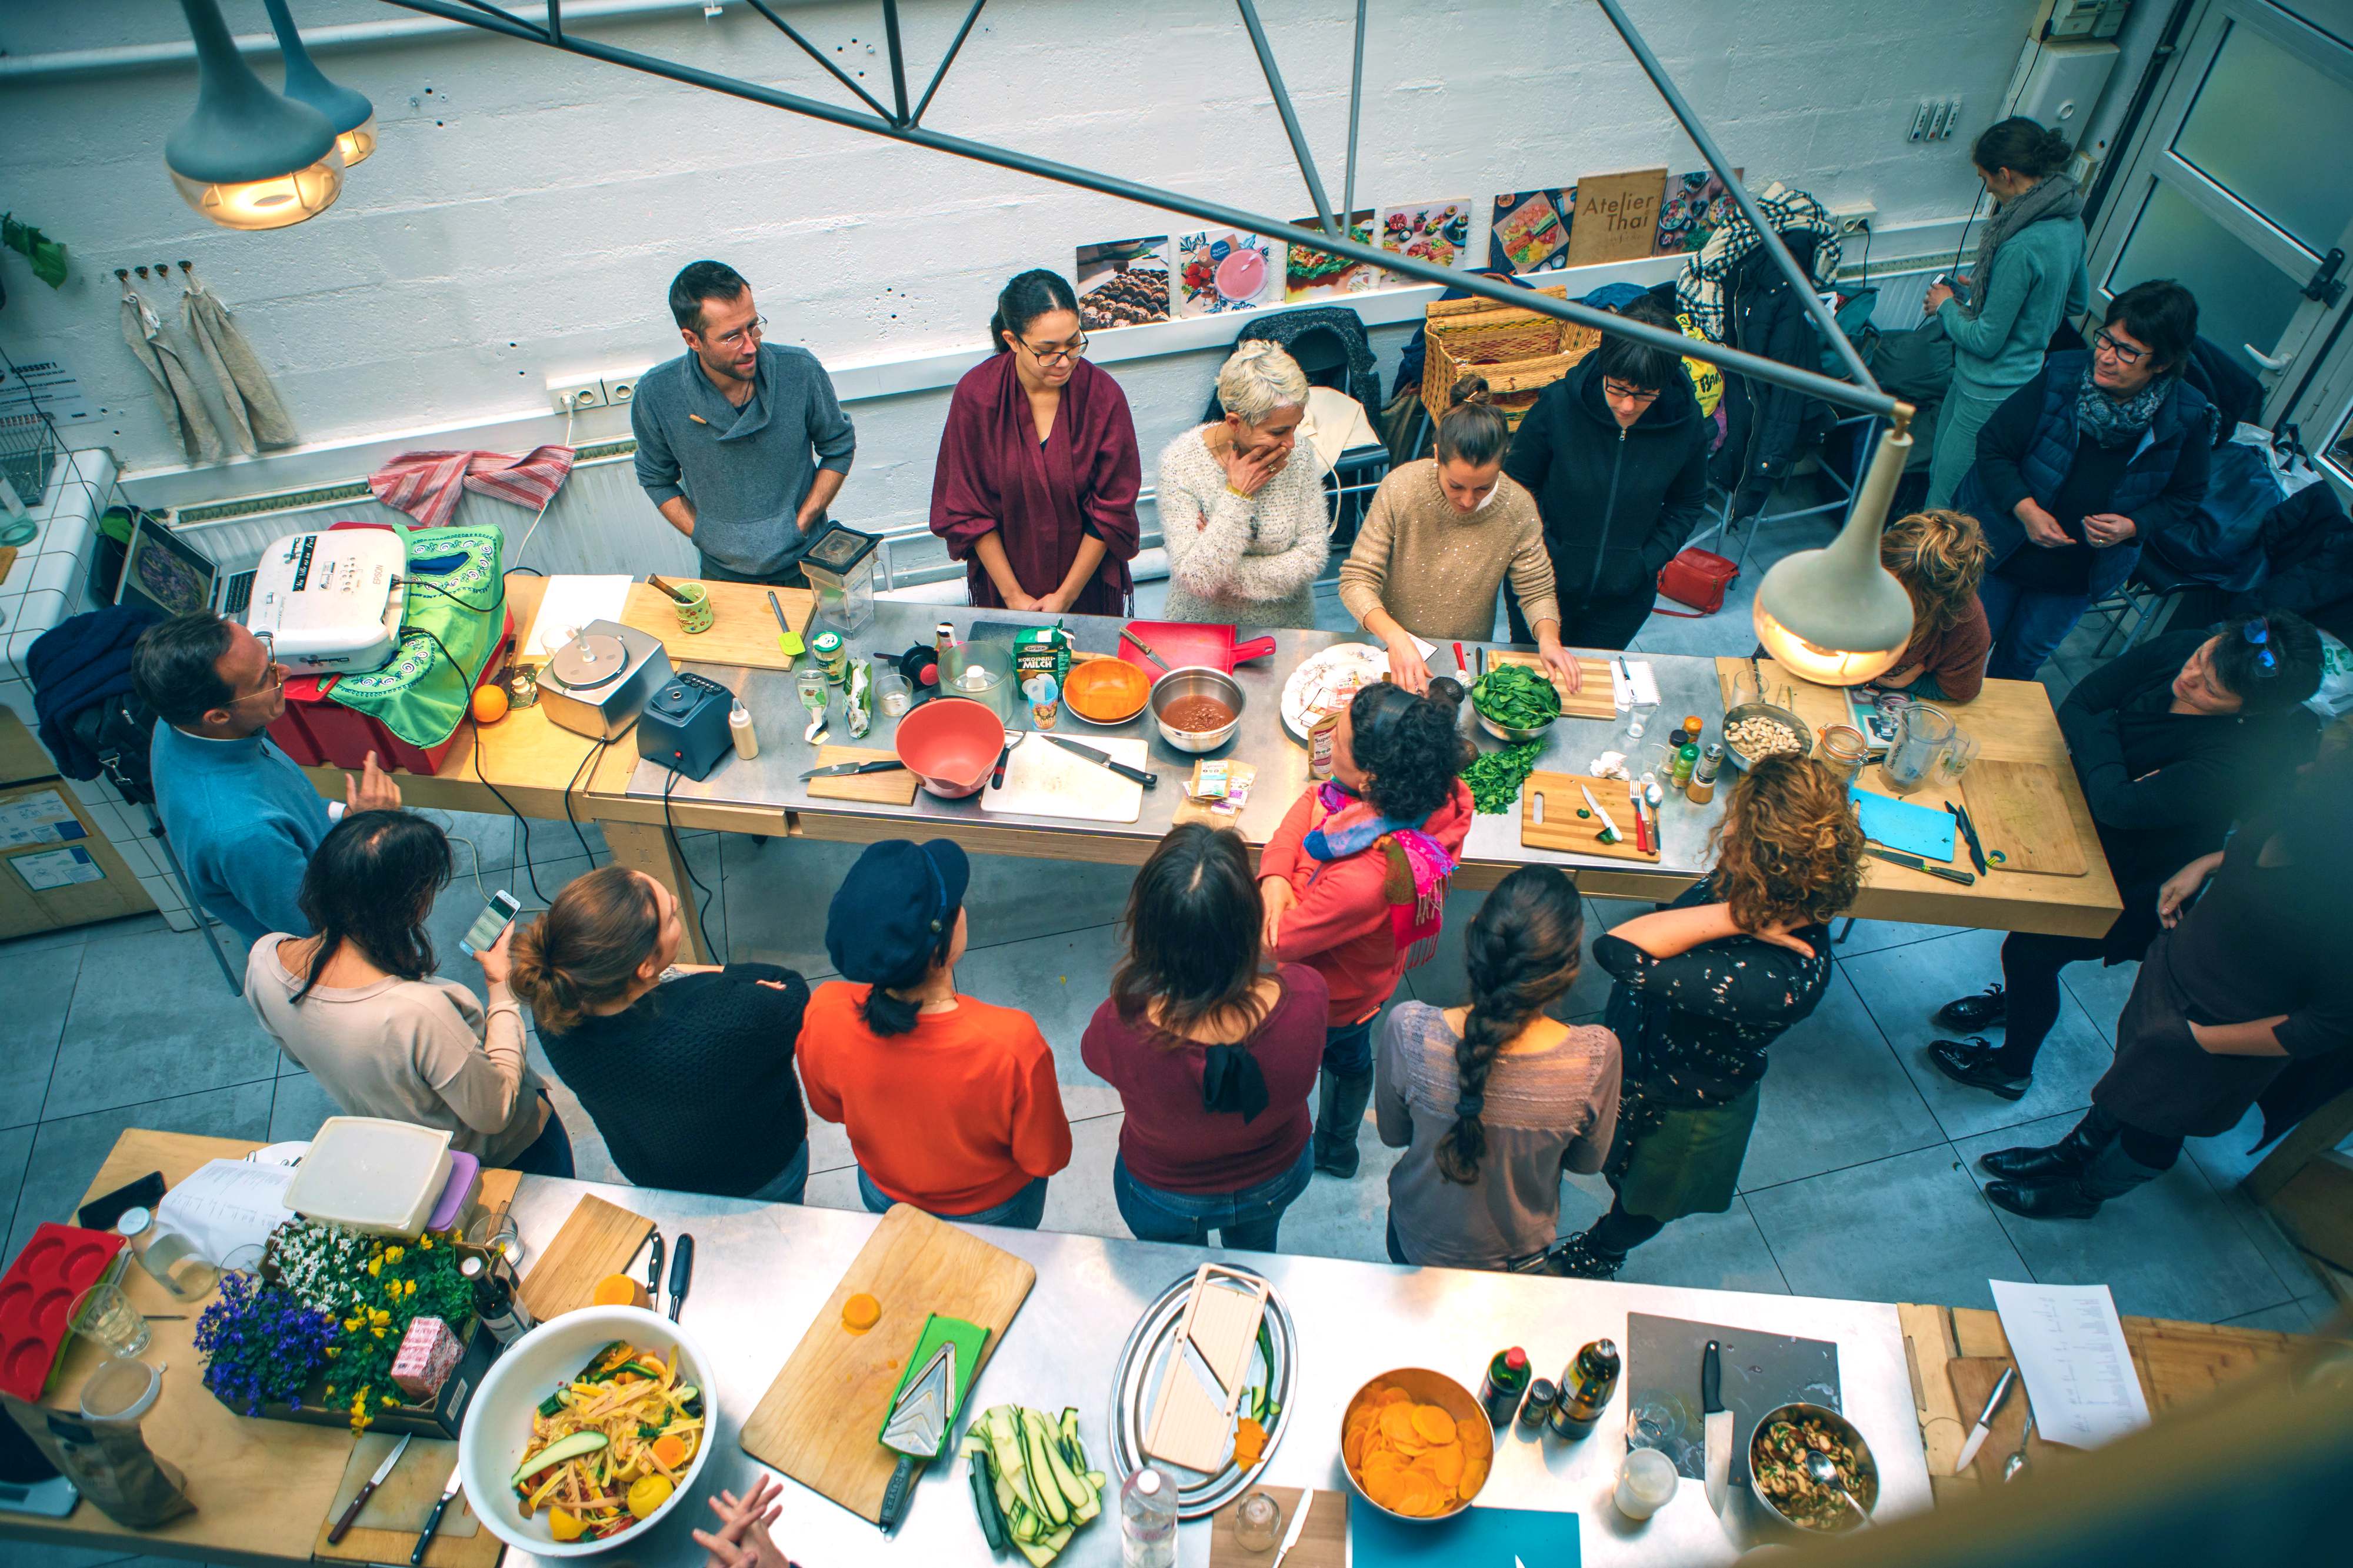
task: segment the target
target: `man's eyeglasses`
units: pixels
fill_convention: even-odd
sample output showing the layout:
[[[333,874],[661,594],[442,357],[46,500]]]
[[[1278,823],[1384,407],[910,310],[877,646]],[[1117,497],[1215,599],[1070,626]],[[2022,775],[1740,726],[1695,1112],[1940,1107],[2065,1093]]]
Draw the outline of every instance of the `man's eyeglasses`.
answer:
[[[767,323],[765,316],[759,316],[746,326],[734,331],[717,336],[711,341],[724,348],[736,349],[749,342],[759,341]]]
[[[1662,390],[1644,390],[1609,379],[1604,379],[1603,387],[1606,396],[1612,399],[1635,403],[1645,405],[1654,403],[1662,395]]]
[[[1042,365],[1050,366],[1064,363],[1085,354],[1089,345],[1089,339],[1083,333],[1072,343],[1062,347],[1042,348],[1021,340],[1023,345]]]
[[[2243,639],[2254,648],[2254,672],[2257,679],[2270,679],[2279,675],[2279,658],[2275,648],[2272,644],[2267,617],[2258,617],[2245,624],[2242,633]]]
[[[267,660],[261,684],[256,689],[230,699],[229,706],[264,697],[273,696],[282,690],[289,678],[289,669],[275,659],[273,635],[266,630],[252,634],[264,650]]]
[[[2129,367],[2138,363],[2149,352],[2146,349],[2126,344],[2104,329],[2094,333],[2094,342],[2095,350],[2104,351],[2112,355],[2123,366]]]

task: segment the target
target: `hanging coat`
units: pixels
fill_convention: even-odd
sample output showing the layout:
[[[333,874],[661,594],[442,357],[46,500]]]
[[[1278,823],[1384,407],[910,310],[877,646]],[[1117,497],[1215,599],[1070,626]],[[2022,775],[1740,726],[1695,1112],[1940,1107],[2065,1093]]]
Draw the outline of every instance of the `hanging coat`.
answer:
[[[162,338],[162,321],[141,296],[126,287],[121,300],[121,326],[126,344],[156,385],[159,405],[171,435],[190,463],[212,463],[223,457],[219,437],[197,392],[195,384],[180,355]]]
[[[237,445],[247,455],[254,455],[259,447],[293,445],[299,437],[269,377],[225,305],[191,272],[183,297],[184,324],[211,370]]]

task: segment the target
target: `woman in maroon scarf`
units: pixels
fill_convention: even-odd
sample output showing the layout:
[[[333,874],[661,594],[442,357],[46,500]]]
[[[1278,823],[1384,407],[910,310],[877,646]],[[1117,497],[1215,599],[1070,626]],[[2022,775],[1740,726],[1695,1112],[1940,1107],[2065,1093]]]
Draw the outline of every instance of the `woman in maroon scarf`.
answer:
[[[990,330],[996,355],[962,376],[954,394],[936,464],[930,524],[954,559],[965,561],[971,605],[1057,614],[1122,615],[1133,609],[1128,563],[1139,550],[1140,460],[1128,403],[1117,382],[1082,358],[1086,344],[1070,284],[1050,270],[1036,269],[1017,276],[999,296]]]

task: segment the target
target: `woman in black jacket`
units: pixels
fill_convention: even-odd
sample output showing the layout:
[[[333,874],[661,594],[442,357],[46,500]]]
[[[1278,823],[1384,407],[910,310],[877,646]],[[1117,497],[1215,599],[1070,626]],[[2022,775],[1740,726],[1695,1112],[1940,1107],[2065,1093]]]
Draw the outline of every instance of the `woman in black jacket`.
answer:
[[[1683,546],[1704,508],[1706,448],[1713,427],[1703,419],[1684,364],[1671,353],[1612,336],[1537,398],[1514,437],[1504,471],[1535,496],[1560,600],[1562,641],[1573,646],[1616,650],[1627,647],[1651,612],[1657,574]],[[1639,302],[1623,313],[1647,323],[1674,329],[1657,309]],[[1514,641],[1534,641],[1515,601],[1507,605]]]
[[[1996,1048],[1980,1035],[1931,1042],[1929,1059],[1948,1079],[2016,1100],[2030,1088],[2035,1058],[2060,1012],[2060,971],[2071,962],[2096,958],[2112,964],[2139,958],[2158,931],[2158,889],[2182,866],[2221,846],[2232,823],[2279,794],[2313,751],[2318,721],[2302,704],[2318,688],[2321,646],[2313,627],[2291,614],[2281,612],[2226,624],[2213,634],[2193,631],[2161,636],[2093,672],[2077,685],[2058,713],[2061,727],[2124,909],[2104,937],[2010,933],[2001,949],[2003,983],[1940,1008],[1936,1021],[1954,1030],[1978,1030],[2006,1019],[2006,1043]]]

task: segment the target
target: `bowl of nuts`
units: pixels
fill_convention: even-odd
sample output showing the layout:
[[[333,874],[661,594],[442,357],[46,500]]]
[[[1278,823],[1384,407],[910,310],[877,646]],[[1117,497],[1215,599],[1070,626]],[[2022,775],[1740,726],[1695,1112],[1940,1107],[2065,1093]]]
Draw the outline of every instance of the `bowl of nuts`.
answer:
[[[1745,770],[1763,756],[1784,752],[1803,756],[1810,752],[1812,742],[1805,727],[1793,711],[1780,706],[1759,701],[1740,704],[1726,712],[1724,729],[1725,752],[1736,767]]]

